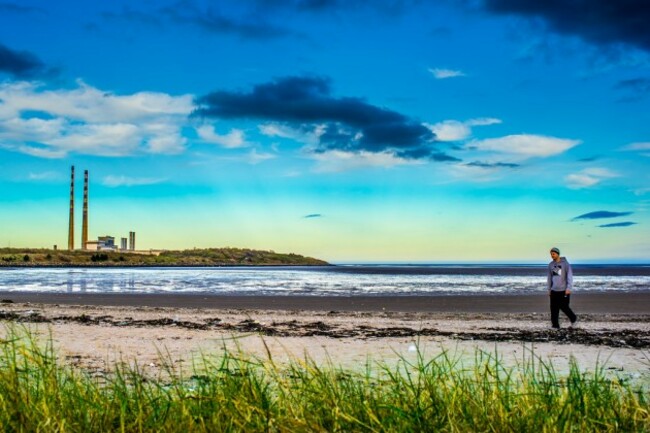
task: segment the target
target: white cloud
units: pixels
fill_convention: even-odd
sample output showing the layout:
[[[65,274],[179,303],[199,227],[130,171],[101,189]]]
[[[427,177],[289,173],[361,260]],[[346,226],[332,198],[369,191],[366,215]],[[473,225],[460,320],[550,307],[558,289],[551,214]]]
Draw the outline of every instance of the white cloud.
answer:
[[[434,124],[429,124],[425,123],[424,126],[428,127],[436,136],[437,140],[442,141],[460,141],[466,139],[471,136],[472,131],[471,127],[476,126],[485,126],[502,123],[500,119],[492,118],[478,118],[476,119],[472,119],[462,122],[454,120],[447,120]]]
[[[485,183],[498,181],[504,177],[505,172],[495,167],[486,167],[464,164],[452,164],[447,167],[447,171],[452,178],[479,183]]]
[[[189,164],[196,166],[205,165],[210,165],[216,161],[225,161],[239,163],[243,163],[255,165],[268,160],[275,159],[277,155],[270,153],[263,152],[263,153],[258,152],[257,149],[253,149],[245,153],[241,153],[224,155],[217,155],[198,153],[193,154],[197,159]]]
[[[340,172],[365,167],[382,167],[387,168],[399,165],[419,165],[424,163],[417,160],[410,160],[398,157],[391,152],[370,152],[364,151],[358,152],[349,152],[336,150],[321,153],[315,152],[309,155],[318,162],[316,169],[317,172]]]
[[[5,102],[0,109],[0,118],[12,117],[24,110],[38,110],[49,114],[55,117],[71,118],[90,123],[125,122],[141,122],[160,118],[160,116],[187,116],[194,108],[192,95],[186,95],[175,97],[164,93],[146,92],[140,92],[130,95],[118,95],[98,89],[78,81],[78,87],[73,89],[41,90],[41,84],[33,82],[11,82],[0,85],[0,96]]]
[[[141,152],[174,154],[183,151],[187,140],[181,136],[181,129],[187,122],[187,117],[194,108],[192,95],[172,96],[164,93],[140,92],[129,95],[118,95],[95,88],[79,81],[77,88],[69,89],[44,90],[42,84],[31,82],[9,82],[0,85],[0,141],[2,147],[36,156],[47,158],[61,158],[72,152],[83,154],[106,156],[117,156],[130,155]]]
[[[118,176],[114,175],[109,175],[103,178],[102,183],[104,186],[111,187],[132,186],[136,186],[157,184],[165,181],[167,179],[159,178],[134,178],[122,175]]]
[[[144,141],[146,144],[146,148],[149,153],[160,154],[174,154],[181,153],[185,148],[187,141],[187,139],[178,134],[174,134],[172,135],[154,135]]]
[[[466,75],[462,71],[440,68],[429,68],[429,72],[433,74],[436,79],[444,79],[464,76]]]
[[[501,124],[502,122],[503,121],[497,118],[477,118],[475,119],[471,119],[465,122],[464,123],[469,126],[487,126],[497,124]]]
[[[244,131],[237,129],[231,129],[229,133],[223,135],[217,134],[215,130],[212,126],[205,125],[197,128],[197,133],[202,140],[208,143],[217,144],[227,148],[238,148],[248,146],[245,140]]]
[[[270,159],[274,159],[276,156],[270,153],[258,153],[254,148],[247,156],[247,163],[255,165]]]
[[[258,128],[262,134],[267,136],[274,137],[276,136],[284,138],[293,138],[293,130],[289,128],[282,125],[276,124],[263,124],[258,126]]]
[[[74,151],[78,153],[87,153],[88,150],[92,149],[92,154],[103,156],[121,156],[133,153],[138,147],[142,139],[141,130],[134,124],[116,123],[114,124],[95,124],[69,125],[61,135],[49,139],[49,144],[61,150],[68,151]]]
[[[261,134],[271,137],[277,137],[290,139],[302,143],[313,146],[318,145],[319,139],[325,131],[325,125],[318,125],[310,130],[300,130],[284,125],[273,123],[258,125]]]
[[[589,168],[582,170],[582,172],[587,174],[593,176],[601,178],[611,178],[620,177],[620,174],[617,173],[611,170],[604,168]]]
[[[37,147],[30,145],[20,145],[16,146],[8,145],[5,143],[0,143],[0,147],[4,147],[8,149],[17,151],[28,155],[37,157],[41,158],[54,159],[59,159],[64,158],[67,154],[67,150],[49,148]]]
[[[434,124],[424,124],[436,135],[436,139],[440,141],[459,141],[468,138],[471,134],[471,128],[467,125],[465,123],[453,120],[448,120]]]
[[[28,180],[33,181],[47,181],[60,180],[61,178],[61,174],[56,172],[50,171],[46,171],[48,172],[34,173],[29,173],[28,176]]]
[[[588,168],[576,173],[567,175],[565,178],[566,186],[572,189],[579,189],[588,188],[596,185],[607,179],[618,177],[620,176],[619,174],[610,170],[602,168]]]
[[[621,149],[621,150],[628,151],[649,151],[650,149],[650,142],[635,142],[637,143],[632,143],[627,145],[622,148]]]
[[[64,118],[48,119],[43,119],[35,118],[23,119],[19,117],[10,117],[5,120],[0,118],[0,125],[2,125],[2,130],[1,132],[3,139],[17,142],[24,141],[32,141],[39,142],[48,138],[62,134],[66,125]]]
[[[600,179],[584,174],[579,173],[575,174],[571,174],[565,177],[565,181],[568,187],[572,189],[580,189],[590,187],[595,185],[599,183]]]
[[[484,151],[501,153],[525,159],[533,157],[548,157],[562,153],[581,143],[581,140],[564,139],[553,137],[537,135],[522,134],[518,135],[513,135],[497,138],[481,140],[474,140],[468,144],[468,148]]]

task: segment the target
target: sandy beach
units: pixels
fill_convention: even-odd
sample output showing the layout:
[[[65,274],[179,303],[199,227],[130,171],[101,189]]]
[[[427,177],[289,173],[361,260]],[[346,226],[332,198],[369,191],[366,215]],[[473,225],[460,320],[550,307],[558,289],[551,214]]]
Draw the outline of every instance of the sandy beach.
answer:
[[[266,297],[244,296],[79,294],[45,294],[0,292],[0,317],[4,323],[18,323],[26,326],[45,338],[51,333],[60,359],[102,375],[117,361],[136,362],[153,375],[161,371],[161,353],[174,365],[187,369],[200,355],[217,356],[226,350],[241,351],[247,356],[266,358],[270,355],[277,362],[310,359],[319,363],[328,362],[348,368],[363,368],[368,361],[393,364],[401,359],[414,360],[420,351],[427,358],[446,352],[471,364],[478,350],[498,355],[506,364],[515,366],[534,356],[552,364],[559,372],[566,371],[573,356],[583,370],[591,370],[603,365],[608,374],[650,383],[650,292],[620,294],[586,293],[575,296],[572,305],[581,318],[578,329],[550,330],[549,326],[547,297],[537,295],[390,297]]]

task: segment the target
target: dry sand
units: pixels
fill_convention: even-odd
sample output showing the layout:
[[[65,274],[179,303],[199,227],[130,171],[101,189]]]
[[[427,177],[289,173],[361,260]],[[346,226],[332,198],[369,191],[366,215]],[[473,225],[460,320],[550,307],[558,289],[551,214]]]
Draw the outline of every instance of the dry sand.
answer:
[[[368,361],[393,365],[401,359],[415,360],[419,350],[427,359],[445,352],[471,366],[477,350],[496,354],[510,367],[534,356],[552,364],[559,372],[567,372],[572,356],[583,370],[593,370],[604,363],[606,374],[650,384],[650,313],[647,304],[649,293],[590,297],[583,293],[581,302],[573,302],[580,319],[579,329],[557,331],[549,329],[546,298],[538,296],[524,299],[515,296],[489,297],[440,297],[420,302],[420,312],[409,298],[379,299],[352,299],[312,298],[301,304],[290,298],[244,297],[243,303],[211,296],[200,309],[192,297],[176,302],[177,307],[161,306],[171,300],[167,295],[153,295],[144,303],[140,297],[116,296],[107,300],[101,296],[41,296],[36,300],[26,295],[0,294],[6,302],[0,305],[0,319],[6,323],[22,323],[44,336],[51,333],[60,357],[69,363],[103,375],[117,361],[138,362],[148,373],[157,374],[161,369],[161,351],[171,364],[186,369],[201,355],[220,355],[225,348],[261,358],[271,355],[277,363],[308,358],[319,363],[331,361],[335,365],[355,369],[364,367]],[[356,307],[352,310],[331,307],[349,305],[354,300]],[[504,305],[508,305],[508,312],[502,311]],[[215,308],[217,303],[228,307]]]

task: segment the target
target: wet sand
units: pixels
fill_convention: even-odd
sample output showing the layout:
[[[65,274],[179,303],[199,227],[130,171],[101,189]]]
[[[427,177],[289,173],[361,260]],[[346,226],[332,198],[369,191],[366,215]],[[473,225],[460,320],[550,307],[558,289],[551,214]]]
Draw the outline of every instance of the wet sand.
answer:
[[[67,293],[0,292],[0,301],[9,301],[17,303],[26,303],[134,307],[138,306],[159,307],[253,310],[325,311],[372,312],[388,311],[401,312],[462,312],[485,313],[546,313],[549,309],[546,291],[537,294],[453,295],[423,296],[365,296],[343,297],[295,296],[245,296],[190,294],[177,294]],[[572,296],[571,305],[577,312],[605,314],[609,313],[624,314],[650,314],[650,291],[627,293],[576,293]]]

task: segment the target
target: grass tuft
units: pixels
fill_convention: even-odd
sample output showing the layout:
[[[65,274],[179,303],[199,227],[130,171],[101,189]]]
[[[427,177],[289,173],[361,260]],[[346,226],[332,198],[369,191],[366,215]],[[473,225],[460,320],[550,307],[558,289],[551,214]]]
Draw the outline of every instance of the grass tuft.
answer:
[[[259,359],[228,351],[220,357],[203,356],[196,360],[188,375],[173,365],[166,354],[160,353],[164,373],[152,379],[134,363],[117,363],[108,375],[98,379],[82,369],[66,365],[57,360],[51,336],[43,343],[26,327],[8,325],[0,344],[0,430],[63,432],[94,431],[151,432],[412,432],[595,431],[650,431],[650,419],[648,393],[625,382],[606,378],[602,367],[585,374],[574,361],[567,375],[559,375],[550,363],[533,356],[513,368],[506,368],[497,353],[477,351],[471,367],[465,367],[447,351],[429,359],[419,352],[414,362],[403,358],[395,365],[369,363],[359,371],[344,370],[330,362],[320,365],[309,359],[278,365],[271,358]]]

